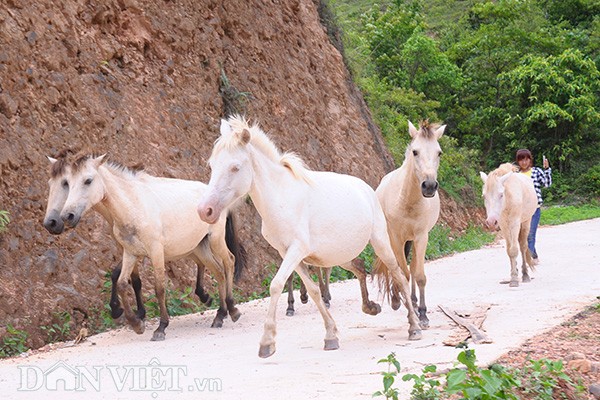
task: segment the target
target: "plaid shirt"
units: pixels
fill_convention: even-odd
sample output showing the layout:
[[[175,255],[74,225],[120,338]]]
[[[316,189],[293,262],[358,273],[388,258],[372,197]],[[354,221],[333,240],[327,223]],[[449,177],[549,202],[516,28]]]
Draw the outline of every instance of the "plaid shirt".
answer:
[[[552,172],[551,168],[544,170],[538,167],[532,167],[531,172],[531,176],[538,200],[538,206],[542,204],[543,202],[541,188],[544,187],[549,187],[552,183]]]

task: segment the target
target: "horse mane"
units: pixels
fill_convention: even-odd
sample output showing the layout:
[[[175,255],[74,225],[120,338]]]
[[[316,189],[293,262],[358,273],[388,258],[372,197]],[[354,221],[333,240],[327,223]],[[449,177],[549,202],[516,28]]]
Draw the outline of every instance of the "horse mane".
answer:
[[[113,171],[118,173],[121,175],[128,175],[132,177],[138,176],[141,172],[145,172],[144,166],[139,163],[129,167],[122,164],[110,158],[110,156],[106,156],[103,160],[102,164]],[[87,161],[101,156],[101,154],[89,153],[79,153],[70,164],[74,174],[81,170]]]
[[[507,174],[511,172],[515,172],[515,167],[513,164],[509,163],[503,163],[497,168],[491,172],[488,176],[491,177],[497,178]]]
[[[441,125],[438,123],[431,123],[430,124],[429,119],[424,119],[419,122],[419,131],[422,136],[429,139],[434,138],[435,132]]]
[[[51,177],[54,178],[63,174],[69,164],[72,155],[76,152],[69,148],[65,148],[58,153],[55,158],[56,162],[53,163],[51,167]]]
[[[235,134],[241,132],[245,129],[249,131],[251,136],[250,143],[258,150],[274,162],[278,163],[288,169],[296,179],[300,179],[311,182],[306,173],[309,170],[302,159],[295,152],[289,152],[281,153],[277,147],[265,132],[256,123],[250,126],[245,118],[238,115],[230,116],[227,121],[232,128],[232,134],[220,137],[215,144],[213,154],[217,153],[224,148],[232,148],[238,146],[240,143]]]

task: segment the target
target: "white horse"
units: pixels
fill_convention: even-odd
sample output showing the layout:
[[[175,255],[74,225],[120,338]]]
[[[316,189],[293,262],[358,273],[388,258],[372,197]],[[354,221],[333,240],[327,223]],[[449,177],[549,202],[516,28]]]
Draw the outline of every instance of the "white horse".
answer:
[[[411,279],[411,298],[414,308],[418,308],[421,328],[429,327],[425,297],[426,278],[424,264],[429,232],[438,220],[440,209],[440,201],[437,191],[438,187],[437,176],[440,158],[442,152],[438,140],[442,136],[446,126],[431,125],[425,120],[418,131],[409,120],[409,133],[412,139],[406,150],[405,159],[401,167],[391,172],[384,177],[376,190],[377,195],[385,215],[391,244],[399,264],[407,279]],[[389,282],[389,277],[381,260],[375,260],[374,269],[376,274],[381,273],[385,280]],[[394,287],[392,293],[392,306],[395,310],[399,307],[398,290]],[[414,250],[409,269],[407,265],[407,259],[411,243]],[[415,282],[419,288],[419,302],[417,302]]]
[[[239,117],[232,117],[221,122],[221,135],[215,144],[209,161],[212,171],[208,190],[198,206],[198,212],[203,220],[209,223],[217,222],[224,211],[244,195],[249,194],[255,207],[262,218],[262,235],[280,254],[283,260],[270,286],[271,299],[259,350],[259,357],[270,357],[275,351],[276,319],[276,306],[287,279],[295,269],[304,282],[311,298],[317,306],[323,318],[326,331],[324,348],[329,351],[339,348],[336,326],[320,295],[319,290],[310,277],[306,264],[321,267],[341,266],[346,268],[370,241],[375,251],[390,268],[404,298],[408,299],[408,281],[400,271],[390,245],[383,212],[372,188],[359,178],[330,172],[311,171],[306,168],[300,158],[290,153],[281,154],[274,144],[257,125],[250,127],[244,119]],[[421,331],[411,303],[407,302],[409,329],[409,339],[421,339]]]
[[[188,256],[195,260],[197,264],[206,266],[217,279],[221,305],[213,323],[213,327],[220,327],[228,312],[234,322],[242,315],[235,306],[232,293],[235,268],[241,268],[243,264],[236,265],[235,257],[229,250],[225,239],[227,224],[225,215],[210,226],[199,219],[196,210],[197,202],[206,190],[206,185],[201,182],[155,177],[144,172],[130,169],[113,162],[104,162],[104,156],[96,157],[87,154],[74,161],[63,178],[69,190],[61,215],[62,220],[67,227],[75,227],[86,212],[92,208],[101,213],[112,227],[114,237],[123,249],[122,269],[117,282],[117,290],[127,320],[137,334],[142,334],[145,328],[143,320],[132,312],[126,292],[128,281],[139,257],[148,257],[153,265],[156,295],[160,310],[160,324],[153,334],[152,340],[164,340],[166,328],[169,322],[165,296],[165,262]]]
[[[483,188],[483,194],[487,217],[486,221],[487,225],[500,230],[505,238],[506,244],[506,250],[510,260],[511,268],[511,278],[509,283],[510,287],[519,287],[519,280],[516,259],[520,250],[522,257],[522,282],[529,282],[528,265],[534,270],[534,262],[528,248],[527,237],[529,232],[531,219],[537,207],[537,196],[531,179],[526,175],[513,172],[514,168],[509,162],[501,165],[495,170],[487,174],[479,172],[484,183]]]

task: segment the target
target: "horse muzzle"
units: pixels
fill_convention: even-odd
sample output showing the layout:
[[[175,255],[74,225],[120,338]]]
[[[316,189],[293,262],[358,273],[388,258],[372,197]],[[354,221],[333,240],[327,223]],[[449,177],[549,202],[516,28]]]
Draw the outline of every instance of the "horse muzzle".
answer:
[[[199,215],[201,220],[209,224],[213,224],[217,222],[219,218],[220,214],[220,210],[213,206],[200,204],[197,209]]]
[[[75,228],[79,222],[81,217],[81,214],[77,214],[73,212],[69,212],[61,214],[61,218],[65,225],[70,228]]]
[[[427,198],[435,197],[434,196],[439,186],[438,182],[435,180],[427,180],[422,182],[421,187],[421,191],[423,196]]]
[[[64,224],[60,217],[49,217],[44,220],[43,225],[48,232],[55,235],[61,234],[64,230]]]

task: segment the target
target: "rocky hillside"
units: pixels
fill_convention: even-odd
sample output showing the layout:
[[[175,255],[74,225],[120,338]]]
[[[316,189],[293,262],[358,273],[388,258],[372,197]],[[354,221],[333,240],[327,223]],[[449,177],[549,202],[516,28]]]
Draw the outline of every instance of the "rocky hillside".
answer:
[[[12,219],[7,231],[0,234],[0,337],[8,323],[29,332],[31,346],[40,346],[46,337],[39,327],[50,324],[53,313],[79,309],[93,315],[103,308],[105,275],[120,258],[100,216],[91,212],[77,228],[60,236],[51,236],[42,226],[48,188],[49,164],[47,158],[66,148],[107,154],[126,165],[142,163],[150,174],[206,181],[210,175],[206,162],[218,133],[220,118],[232,111],[243,113],[253,122],[259,122],[281,148],[298,152],[312,169],[330,170],[359,176],[375,187],[393,163],[361,97],[351,81],[339,51],[332,44],[319,18],[319,0],[114,0],[102,1],[62,0],[4,0],[0,6],[0,210],[8,210]],[[278,256],[260,236],[259,218],[250,204],[243,204],[237,209],[239,233],[248,252],[250,267],[239,286],[248,294],[258,289],[268,263],[278,262]],[[195,280],[193,264],[182,261],[170,264],[170,277],[177,287],[191,286]],[[147,269],[143,285],[150,288]]]

